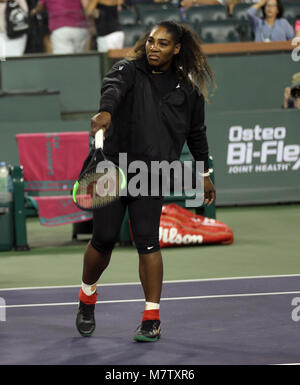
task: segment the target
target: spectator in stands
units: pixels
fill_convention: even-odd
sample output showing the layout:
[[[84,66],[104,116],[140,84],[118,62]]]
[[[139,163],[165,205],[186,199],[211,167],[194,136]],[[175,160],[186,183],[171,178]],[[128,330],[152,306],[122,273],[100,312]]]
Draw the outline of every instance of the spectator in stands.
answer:
[[[28,39],[25,53],[37,53],[41,52],[52,53],[50,38],[50,32],[48,26],[48,14],[46,10],[41,13],[33,14],[32,16],[31,12],[38,4],[39,0],[26,0],[29,8],[29,14],[30,27],[28,35]]]
[[[124,33],[121,29],[118,13],[122,6],[123,0],[90,0],[86,10],[87,15],[94,17],[97,37],[96,39],[97,43],[97,50],[100,52],[106,52],[111,49],[119,49],[123,48],[124,40]]]
[[[88,4],[88,0],[39,0],[37,7],[31,11],[32,14],[39,12],[46,8],[48,12],[49,22],[49,28],[51,35],[52,52],[55,54],[69,54],[82,52],[86,50],[89,37],[88,21],[87,21],[84,10]]]
[[[283,6],[280,0],[262,0],[252,6],[247,10],[247,14],[255,35],[255,41],[261,42],[280,41],[289,40],[293,38],[295,34],[293,28],[286,19],[282,17],[284,10]],[[259,18],[256,14],[261,7],[263,14],[263,19]]]
[[[300,37],[300,19],[296,21],[295,27],[295,31],[296,37]]]
[[[25,33],[21,36],[16,38],[8,38],[6,31],[6,22],[5,15],[7,3],[7,0],[0,0],[0,58],[15,56],[20,56],[24,54],[26,46],[27,38],[27,33]],[[28,8],[26,0],[15,0],[24,11],[28,14]]]
[[[297,73],[292,76],[292,83],[290,87],[286,87],[284,93],[283,108],[286,109],[291,108],[300,109],[300,72]]]

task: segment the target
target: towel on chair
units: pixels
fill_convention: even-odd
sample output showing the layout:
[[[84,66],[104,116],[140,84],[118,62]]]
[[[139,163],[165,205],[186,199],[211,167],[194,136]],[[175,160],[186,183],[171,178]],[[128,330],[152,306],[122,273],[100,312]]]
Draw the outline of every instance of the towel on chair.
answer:
[[[19,158],[20,163],[23,167],[24,173],[24,185],[26,191],[49,191],[72,190],[75,181],[78,177],[83,163],[89,152],[89,132],[84,132],[43,133],[25,134],[17,134],[16,137],[18,146]]]
[[[42,133],[26,134],[16,134],[20,163],[23,167],[24,181],[24,191],[71,191],[75,182],[79,175],[83,163],[89,152],[89,132],[85,132]],[[39,217],[41,225],[53,226],[84,221],[92,219],[92,213],[80,210],[74,203],[71,194],[67,195],[30,197],[36,202],[38,208]]]
[[[41,224],[47,226],[54,226],[72,223],[80,222],[92,219],[92,212],[88,212],[80,210],[74,203],[71,195],[67,196],[51,196],[35,197],[33,198],[36,202],[38,206],[39,218]]]

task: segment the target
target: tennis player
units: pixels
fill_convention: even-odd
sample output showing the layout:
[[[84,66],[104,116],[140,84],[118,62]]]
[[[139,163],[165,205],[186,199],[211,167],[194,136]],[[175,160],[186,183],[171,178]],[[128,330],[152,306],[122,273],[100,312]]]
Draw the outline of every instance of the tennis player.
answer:
[[[136,160],[143,161],[150,165],[152,161],[172,161],[179,160],[185,139],[195,160],[204,162],[204,204],[212,204],[215,199],[215,188],[209,176],[208,157],[208,147],[204,117],[204,108],[209,83],[214,82],[212,72],[201,49],[201,43],[195,32],[186,26],[170,21],[162,21],[136,43],[127,58],[116,63],[103,80],[99,113],[94,116],[91,121],[92,136],[101,128],[105,132],[104,151],[107,158],[117,164],[119,153],[127,153],[129,163]],[[162,196],[142,196],[134,197],[129,194],[94,212],[93,219],[93,235],[84,255],[82,283],[79,295],[79,306],[76,321],[77,329],[82,336],[91,336],[95,329],[94,310],[98,295],[96,285],[101,275],[109,264],[113,248],[118,240],[126,208],[128,207],[131,226],[135,243],[139,256],[139,274],[145,297],[145,307],[140,326],[134,337],[135,341],[158,341],[161,333],[160,310],[160,301],[163,277],[163,264],[159,241],[159,226],[163,200]]]

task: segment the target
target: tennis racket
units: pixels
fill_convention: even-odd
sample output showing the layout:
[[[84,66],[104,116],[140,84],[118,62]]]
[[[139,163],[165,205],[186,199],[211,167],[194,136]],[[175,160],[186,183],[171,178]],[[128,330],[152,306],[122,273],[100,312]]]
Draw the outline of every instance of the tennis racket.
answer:
[[[92,210],[99,209],[111,203],[120,197],[120,193],[127,185],[126,177],[123,171],[113,163],[106,159],[102,149],[103,147],[103,130],[98,130],[95,136],[95,150],[91,160],[87,167],[83,171],[74,185],[73,190],[73,200],[77,207],[83,210]]]

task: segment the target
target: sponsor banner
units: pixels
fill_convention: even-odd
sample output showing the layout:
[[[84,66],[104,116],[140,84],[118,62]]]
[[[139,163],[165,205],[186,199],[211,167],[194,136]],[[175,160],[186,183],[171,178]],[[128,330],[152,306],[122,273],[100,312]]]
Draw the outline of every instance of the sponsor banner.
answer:
[[[217,205],[293,202],[300,202],[300,110],[281,110],[263,110],[255,111],[218,113],[209,115],[207,121],[210,150],[213,157],[215,180],[217,191]]]
[[[241,126],[233,126],[229,127],[227,151],[227,159],[226,161],[228,174],[257,173],[266,173],[291,170],[296,172],[300,167],[300,145],[297,143],[289,143],[288,138],[288,127],[261,127],[258,123],[252,128],[248,128]]]

